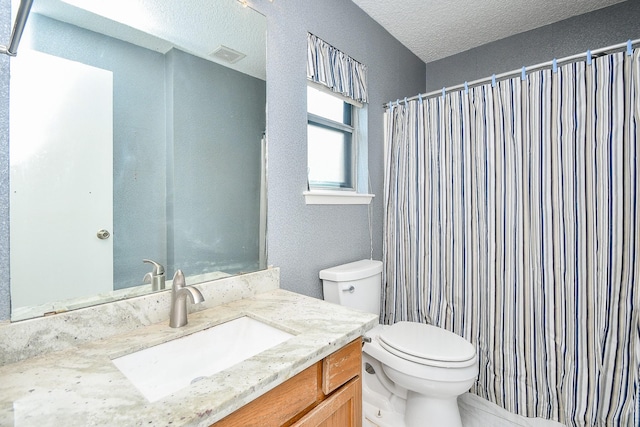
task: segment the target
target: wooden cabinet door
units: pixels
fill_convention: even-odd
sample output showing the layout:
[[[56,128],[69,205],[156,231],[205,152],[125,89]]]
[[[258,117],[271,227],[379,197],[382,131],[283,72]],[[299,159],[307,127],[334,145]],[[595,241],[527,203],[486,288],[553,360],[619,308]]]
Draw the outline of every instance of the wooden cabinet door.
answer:
[[[361,381],[360,377],[354,378],[293,425],[293,427],[362,427],[362,408]]]
[[[290,420],[300,413],[304,413],[306,409],[314,405],[317,399],[322,362],[318,362],[282,384],[212,425],[211,427],[277,427],[290,424]]]

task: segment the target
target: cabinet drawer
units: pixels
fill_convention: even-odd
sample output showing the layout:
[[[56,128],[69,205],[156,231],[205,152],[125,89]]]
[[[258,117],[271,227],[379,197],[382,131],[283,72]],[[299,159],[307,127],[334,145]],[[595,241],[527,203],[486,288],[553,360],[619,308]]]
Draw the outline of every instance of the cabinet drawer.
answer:
[[[325,395],[328,395],[351,379],[359,375],[361,370],[361,359],[362,343],[360,337],[349,344],[325,358],[323,362],[322,390]]]
[[[318,380],[322,362],[318,362],[282,384],[212,425],[212,427],[269,427],[281,426],[316,403],[318,390]]]

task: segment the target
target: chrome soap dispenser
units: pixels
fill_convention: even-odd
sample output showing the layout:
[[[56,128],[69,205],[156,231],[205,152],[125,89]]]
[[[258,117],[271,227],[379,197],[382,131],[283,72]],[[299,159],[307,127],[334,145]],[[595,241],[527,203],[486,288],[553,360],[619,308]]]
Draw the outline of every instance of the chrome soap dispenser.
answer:
[[[143,263],[148,263],[153,265],[153,270],[145,275],[143,279],[143,284],[152,284],[152,291],[165,290],[165,272],[164,267],[160,264],[152,260],[148,259],[143,259]]]

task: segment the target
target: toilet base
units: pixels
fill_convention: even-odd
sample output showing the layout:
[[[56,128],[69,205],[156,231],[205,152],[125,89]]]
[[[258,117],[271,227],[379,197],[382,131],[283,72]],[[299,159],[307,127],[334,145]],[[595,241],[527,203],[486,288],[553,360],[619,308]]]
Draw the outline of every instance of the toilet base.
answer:
[[[382,409],[364,400],[363,403],[363,427],[406,427],[404,420],[404,414],[398,411]]]
[[[433,397],[429,397],[412,391],[408,391],[404,420],[406,427],[462,427],[461,419],[456,397],[442,399]]]
[[[462,423],[458,407],[457,398],[450,402],[445,402],[438,399],[430,399],[431,401],[425,402],[421,399],[415,399],[414,404],[421,405],[425,405],[426,408],[421,408],[417,411],[405,410],[403,411],[392,405],[386,405],[380,406],[373,404],[363,394],[362,411],[362,426],[365,427],[436,427],[461,427]],[[430,411],[426,416],[423,411]]]
[[[363,408],[363,427],[429,427],[433,426],[444,427],[461,427],[459,408],[457,404],[457,396],[453,396],[447,399],[429,397],[401,388],[394,384],[386,377],[382,365],[368,354],[363,352],[362,388]]]
[[[423,399],[415,399],[414,404],[420,405],[424,404],[429,409],[421,409],[412,413],[407,411],[402,411],[390,405],[382,408],[369,402],[367,398],[363,395],[363,427],[412,427],[416,426],[421,427],[462,427],[461,419],[457,403],[457,399],[453,399],[453,402],[438,402],[431,398],[429,402],[419,401]],[[429,415],[425,416],[423,410],[430,411]],[[409,406],[408,400],[406,405]]]

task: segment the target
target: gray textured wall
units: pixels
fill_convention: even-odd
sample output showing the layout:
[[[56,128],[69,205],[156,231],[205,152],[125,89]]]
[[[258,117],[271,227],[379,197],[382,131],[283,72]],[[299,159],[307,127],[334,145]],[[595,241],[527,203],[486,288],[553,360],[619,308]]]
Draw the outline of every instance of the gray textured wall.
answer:
[[[239,271],[255,271],[259,265],[260,164],[262,135],[265,130],[265,118],[266,86],[264,81],[174,49],[166,55],[170,63],[173,86],[173,105],[170,109],[173,132],[168,139],[173,148],[173,183],[173,245],[175,267],[194,275],[219,270],[231,273]],[[167,266],[169,275],[174,274],[171,260]]]
[[[640,38],[640,0],[629,0],[624,2],[506,38],[427,64],[426,78],[428,92],[497,74],[519,69],[523,66],[533,65],[584,52]]]
[[[321,205],[306,205],[302,194],[306,189],[307,166],[306,155],[306,33],[311,32],[368,66],[368,82],[370,97],[368,116],[369,149],[368,154],[372,191],[376,196],[372,205],[374,258],[382,259],[383,175],[383,102],[424,91],[425,64],[421,61],[353,3],[346,0],[276,0],[272,3],[265,0],[255,0],[256,7],[267,16],[267,84],[268,188],[268,264],[281,267],[281,288],[320,298],[323,294],[318,274],[322,268],[370,257],[369,232],[366,205],[339,206]]]
[[[5,55],[0,55],[0,321],[10,318],[10,292],[9,287],[10,283],[9,258],[9,189],[8,185],[9,179],[9,62],[10,58]],[[0,6],[0,44],[7,44],[10,36],[11,12],[10,1],[1,1]]]

